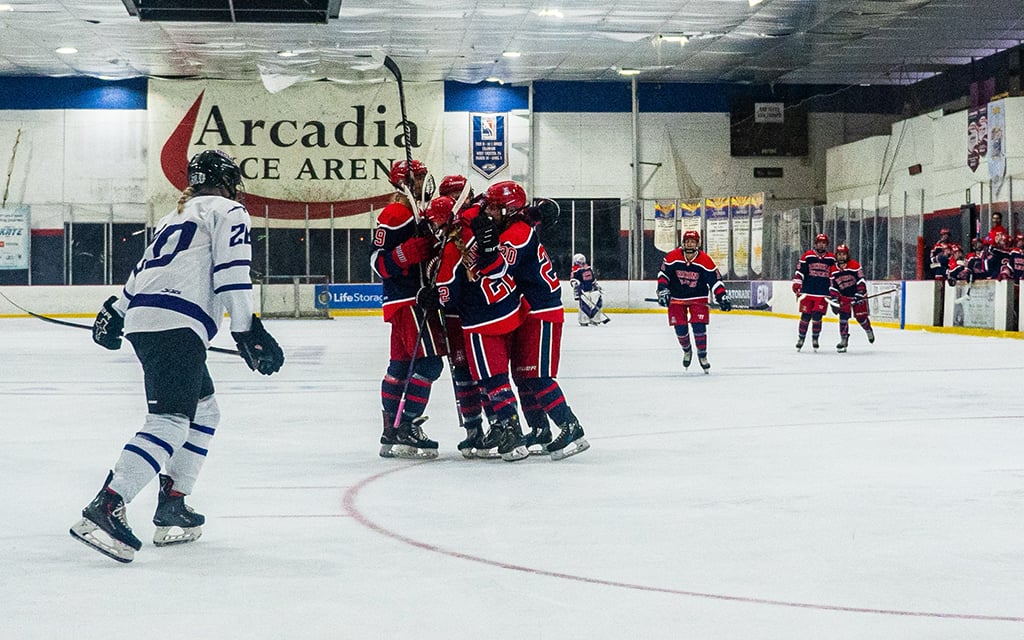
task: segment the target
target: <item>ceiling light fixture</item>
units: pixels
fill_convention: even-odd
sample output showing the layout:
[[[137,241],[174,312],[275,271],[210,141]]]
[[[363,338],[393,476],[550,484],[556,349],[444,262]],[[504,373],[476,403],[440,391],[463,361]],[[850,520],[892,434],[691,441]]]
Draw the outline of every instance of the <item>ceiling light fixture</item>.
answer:
[[[748,0],[749,4],[750,7],[754,7],[760,4],[763,0]]]
[[[515,51],[506,51],[502,53],[502,56],[508,58],[518,58],[522,56],[521,52]]]
[[[619,75],[626,76],[634,76],[640,74],[640,70],[636,69],[621,68],[617,71]]]
[[[497,77],[492,76],[486,78],[485,81],[488,82],[500,84],[504,84],[502,80],[501,79]]]
[[[564,15],[560,10],[551,8],[552,9],[542,9],[535,12],[540,17],[550,17],[562,19]]]
[[[690,40],[689,36],[683,35],[659,35],[660,40],[667,42],[676,42],[683,46]]]
[[[78,51],[75,47],[65,46],[64,47],[60,47],[54,50],[56,53],[64,55],[76,54]]]
[[[0,4],[0,11],[13,11],[13,6],[10,4]]]
[[[299,53],[295,51],[291,50],[283,50],[277,52],[277,56],[286,58],[291,57],[295,57],[299,55]]]

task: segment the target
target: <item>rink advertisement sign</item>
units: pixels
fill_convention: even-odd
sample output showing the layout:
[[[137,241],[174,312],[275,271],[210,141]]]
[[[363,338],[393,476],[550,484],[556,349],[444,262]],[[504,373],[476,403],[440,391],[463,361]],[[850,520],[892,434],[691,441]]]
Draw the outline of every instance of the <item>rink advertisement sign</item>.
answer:
[[[470,156],[472,168],[485,178],[490,179],[508,166],[507,141],[507,114],[501,113],[471,113],[470,118]]]
[[[772,295],[772,283],[768,281],[723,281],[727,294],[735,309],[771,310],[770,303]]]
[[[369,84],[301,83],[271,95],[260,82],[150,80],[148,86],[149,168],[150,199],[157,211],[170,210],[187,184],[186,169],[189,157],[200,151],[219,148],[235,158],[243,174],[247,207],[254,218],[303,221],[367,213],[384,205],[394,191],[387,178],[392,161],[405,159],[405,138],[397,87],[392,82]],[[443,83],[404,83],[413,157],[436,169],[443,165]]]
[[[30,232],[29,207],[23,205],[15,207],[0,208],[0,270],[20,270],[29,268],[29,252]]]
[[[880,321],[894,323],[901,323],[902,315],[902,285],[898,282],[885,281],[881,282],[867,282],[867,292],[870,318]]]
[[[315,285],[315,305],[317,309],[374,309],[382,307],[382,284],[339,284]]]
[[[995,295],[997,280],[981,280],[970,284],[961,283],[956,285],[953,309],[953,318],[952,325],[956,327],[995,329]]]

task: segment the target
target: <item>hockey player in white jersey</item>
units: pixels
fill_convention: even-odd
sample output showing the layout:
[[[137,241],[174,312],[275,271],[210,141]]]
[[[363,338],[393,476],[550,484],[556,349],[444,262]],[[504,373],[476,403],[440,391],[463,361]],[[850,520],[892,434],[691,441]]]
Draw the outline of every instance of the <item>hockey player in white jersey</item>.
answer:
[[[70,535],[119,562],[130,562],[141,545],[128,524],[125,507],[157,474],[161,478],[158,503],[153,520],[156,530],[153,544],[161,546],[198,540],[205,518],[184,503],[184,497],[192,492],[220,417],[204,355],[226,311],[230,314],[230,330],[243,359],[250,368],[267,376],[279,370],[284,360],[283,352],[255,315],[249,271],[251,262],[251,224],[249,214],[240,202],[241,172],[232,159],[221,151],[207,150],[192,157],[187,169],[189,186],[180,198],[176,210],[158,222],[156,234],[125,284],[122,297],[111,296],[103,305],[93,325],[93,341],[108,349],[120,349],[122,334],[131,343],[143,369],[148,411],[143,427],[125,445],[96,498],[82,510],[82,519],[71,526]]]

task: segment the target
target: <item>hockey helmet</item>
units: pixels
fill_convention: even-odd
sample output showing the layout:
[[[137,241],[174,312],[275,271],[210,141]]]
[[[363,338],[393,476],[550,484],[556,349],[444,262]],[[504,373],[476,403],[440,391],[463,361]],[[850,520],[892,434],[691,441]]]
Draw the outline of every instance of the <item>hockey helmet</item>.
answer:
[[[453,218],[454,199],[446,196],[438,196],[430,201],[422,213],[422,217],[430,222],[435,229],[439,229],[447,227],[451,222]]]
[[[578,266],[582,266],[586,264],[586,257],[581,253],[577,253],[573,255],[572,261],[573,265]]]
[[[815,237],[814,243],[817,244],[820,242],[824,242],[827,248],[829,242],[829,238],[827,234],[823,233],[818,233]]]
[[[940,232],[940,236],[943,235],[950,235],[951,233],[950,229],[948,228],[941,228],[939,234]]]
[[[517,211],[525,207],[527,203],[527,199],[525,191],[522,186],[513,181],[501,181],[490,186],[487,190],[485,196],[485,201],[488,206],[495,206],[503,208],[509,211]]]
[[[849,257],[850,253],[850,247],[845,243],[839,243],[835,248],[834,252],[837,256],[842,253]]]
[[[222,187],[228,190],[230,199],[237,199],[238,190],[242,185],[241,173],[239,168],[230,156],[220,150],[210,149],[201,152],[192,157],[187,168],[188,183],[190,188],[215,188]]]
[[[699,247],[701,243],[701,237],[699,231],[693,230],[688,230],[684,232],[682,238],[683,244],[684,246],[687,240],[693,240],[696,242],[696,246]]]
[[[438,190],[439,196],[448,196],[454,198],[458,198],[468,183],[467,177],[458,174],[445,176],[441,181]]]
[[[413,178],[422,177],[428,173],[427,167],[421,162],[417,160],[412,160],[411,163],[404,160],[400,160],[393,163],[389,173],[389,182],[397,189],[407,182],[410,172],[410,166]]]

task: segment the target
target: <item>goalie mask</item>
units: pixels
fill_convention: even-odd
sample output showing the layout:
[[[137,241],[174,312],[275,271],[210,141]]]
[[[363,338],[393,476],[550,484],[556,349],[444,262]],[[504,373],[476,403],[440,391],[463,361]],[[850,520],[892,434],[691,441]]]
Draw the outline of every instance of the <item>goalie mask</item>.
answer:
[[[227,153],[219,150],[205,150],[193,156],[188,165],[187,172],[189,187],[195,190],[206,188],[223,188],[227,190],[229,199],[237,200],[239,190],[242,186],[241,172],[239,168]]]

